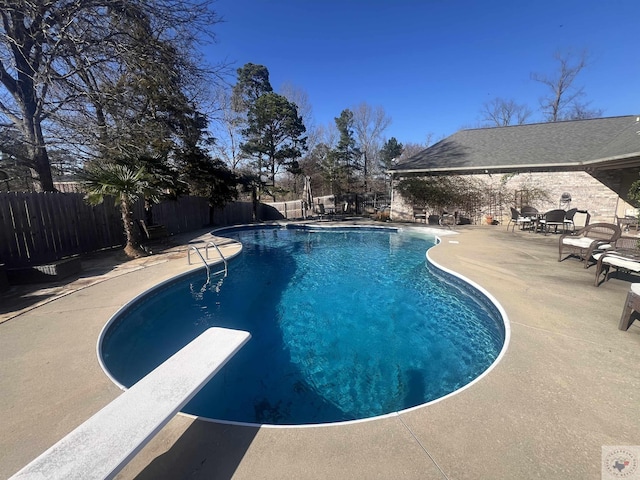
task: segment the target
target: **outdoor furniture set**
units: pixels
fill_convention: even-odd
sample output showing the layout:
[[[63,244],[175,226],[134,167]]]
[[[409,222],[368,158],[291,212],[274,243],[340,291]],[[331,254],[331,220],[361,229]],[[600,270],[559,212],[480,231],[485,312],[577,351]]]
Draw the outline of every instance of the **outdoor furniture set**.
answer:
[[[413,206],[413,215],[414,221],[421,222],[431,225],[437,225],[444,226],[448,228],[451,228],[456,225],[464,225],[472,223],[470,219],[461,215],[459,215],[457,211],[451,214],[443,210],[441,215],[433,214],[429,214],[425,208]]]
[[[507,225],[507,230],[511,227],[513,232],[517,224],[521,230],[528,230],[532,232],[543,232],[546,236],[553,227],[554,233],[558,233],[558,226],[565,232],[575,230],[574,218],[576,213],[580,212],[587,214],[586,224],[589,224],[590,215],[586,211],[582,211],[575,208],[566,211],[562,209],[555,209],[542,213],[533,207],[528,206],[524,206],[521,212],[512,207],[511,210],[511,217]]]
[[[591,259],[596,260],[595,287],[608,280],[612,269],[625,274],[640,274],[640,237],[622,237],[622,231],[619,225],[606,223],[594,223],[575,232],[563,234],[559,240],[559,256],[558,261],[562,261],[567,253],[578,256],[584,263],[584,268],[588,267]],[[618,327],[621,330],[628,330],[634,319],[632,315],[634,311],[640,313],[640,283],[632,283],[628,293]],[[604,273],[604,281],[600,280]]]

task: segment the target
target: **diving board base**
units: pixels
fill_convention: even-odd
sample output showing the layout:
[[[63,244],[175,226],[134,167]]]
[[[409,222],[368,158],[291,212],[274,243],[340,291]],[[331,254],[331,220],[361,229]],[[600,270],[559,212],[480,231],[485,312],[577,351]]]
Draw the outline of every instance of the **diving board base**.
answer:
[[[113,478],[226,363],[250,338],[249,332],[214,327],[207,330],[49,449],[14,475],[11,479],[98,479]]]

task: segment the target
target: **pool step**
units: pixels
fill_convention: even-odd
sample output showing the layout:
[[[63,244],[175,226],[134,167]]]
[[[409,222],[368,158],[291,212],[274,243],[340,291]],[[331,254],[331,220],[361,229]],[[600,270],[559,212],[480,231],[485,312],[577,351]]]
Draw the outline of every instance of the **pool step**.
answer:
[[[13,476],[12,479],[102,479],[114,477],[160,430],[226,363],[250,339],[250,333],[243,331],[214,327],[207,330],[105,407]]]

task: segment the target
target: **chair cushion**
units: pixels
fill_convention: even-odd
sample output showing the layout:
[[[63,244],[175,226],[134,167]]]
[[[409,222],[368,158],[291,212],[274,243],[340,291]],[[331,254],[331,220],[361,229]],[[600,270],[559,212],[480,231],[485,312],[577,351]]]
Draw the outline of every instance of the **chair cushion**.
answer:
[[[632,283],[630,289],[634,294],[639,295],[640,295],[640,283]]]
[[[619,268],[623,268],[632,271],[636,272],[640,272],[640,262],[636,261],[620,256],[610,254],[602,259],[602,263]]]
[[[589,248],[591,244],[595,239],[587,237],[573,237],[569,236],[562,239],[562,244],[580,248]]]

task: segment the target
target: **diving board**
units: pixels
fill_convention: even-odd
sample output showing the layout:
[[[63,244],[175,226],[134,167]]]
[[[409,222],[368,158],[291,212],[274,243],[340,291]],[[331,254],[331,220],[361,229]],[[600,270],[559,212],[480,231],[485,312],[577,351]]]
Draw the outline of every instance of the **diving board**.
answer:
[[[160,430],[226,363],[250,339],[250,333],[243,331],[214,327],[207,330],[105,407],[14,475],[12,479],[102,479],[114,477]]]

